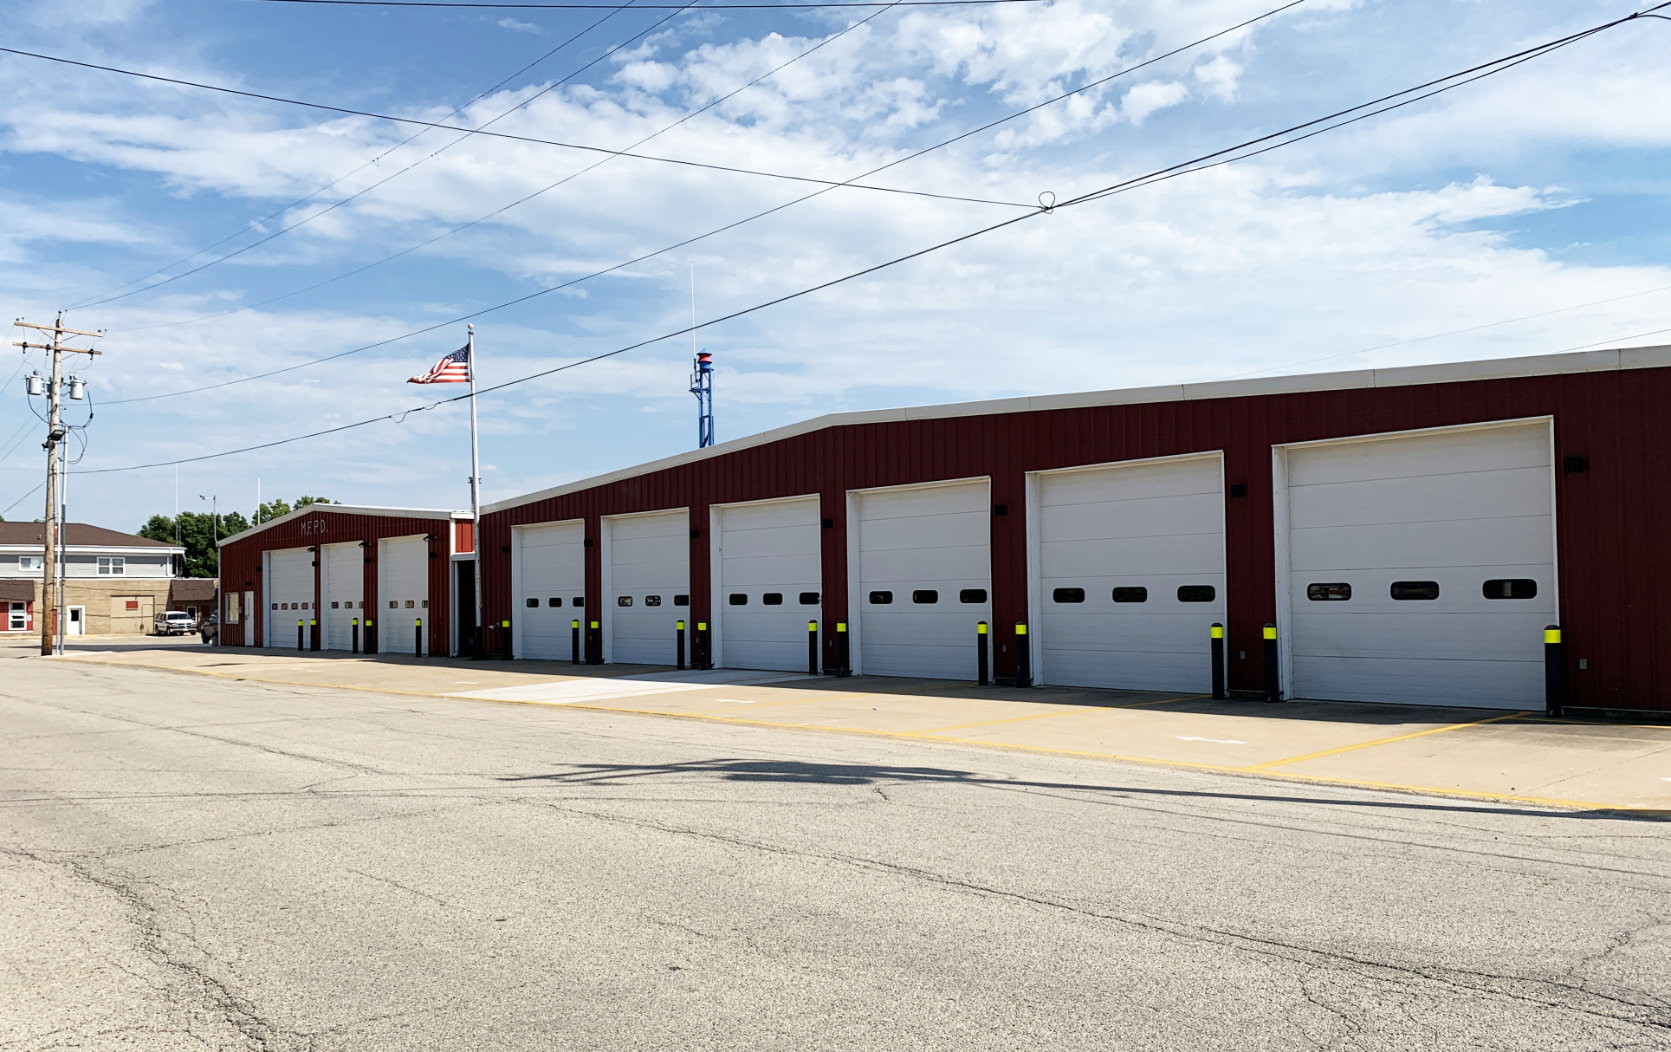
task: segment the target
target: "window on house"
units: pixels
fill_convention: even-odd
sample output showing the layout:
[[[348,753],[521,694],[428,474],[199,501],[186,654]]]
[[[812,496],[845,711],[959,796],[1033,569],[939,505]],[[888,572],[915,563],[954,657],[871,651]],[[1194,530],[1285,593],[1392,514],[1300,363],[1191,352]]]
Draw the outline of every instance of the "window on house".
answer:
[[[1124,586],[1112,588],[1112,601],[1116,603],[1143,603],[1147,601],[1148,596],[1146,587],[1140,586]]]
[[[410,609],[414,608],[416,604],[414,600],[405,600],[404,603],[405,608]]]
[[[1061,604],[1075,604],[1085,602],[1085,589],[1078,587],[1062,587],[1053,589],[1052,596],[1052,601]]]
[[[582,595],[573,597],[571,605],[576,608],[584,608],[584,599]]]
[[[920,589],[912,591],[912,602],[915,604],[936,604],[938,601],[938,591],[930,589]]]
[[[729,606],[745,606],[748,602],[748,596],[744,593],[730,593],[727,600]]]
[[[1311,583],[1307,585],[1306,596],[1309,601],[1350,601],[1352,594],[1352,588],[1350,583],[1342,582],[1332,583]]]
[[[537,608],[539,605],[539,601],[537,597],[529,597],[525,599],[525,606],[529,608]]]
[[[1216,596],[1216,589],[1209,585],[1186,585],[1178,587],[1177,596],[1179,602],[1212,602]]]
[[[1493,600],[1506,599],[1531,599],[1537,596],[1537,582],[1532,579],[1496,579],[1483,582],[1482,593],[1484,598]]]
[[[782,593],[764,593],[761,600],[763,605],[772,606],[783,605],[784,597]]]
[[[39,571],[43,569],[43,556],[23,555],[18,558],[19,569],[22,571]]]
[[[959,602],[965,604],[984,604],[987,600],[987,590],[981,588],[961,589],[959,595]]]
[[[558,608],[563,607],[563,601],[561,597],[548,597],[547,602],[547,607]]]
[[[873,605],[887,605],[893,603],[893,593],[890,591],[870,591],[868,598],[869,603]]]
[[[1439,583],[1433,581],[1395,581],[1390,586],[1390,597],[1396,601],[1419,600],[1436,600],[1440,593]]]
[[[644,602],[646,607],[658,607],[662,605],[662,596],[658,595],[646,595]]]
[[[13,631],[24,631],[28,628],[27,607],[26,602],[10,602],[9,607],[8,630]]]
[[[675,594],[673,601],[674,606],[679,607],[688,607],[690,603],[689,594]]]
[[[809,592],[801,592],[799,595],[799,601],[800,605],[809,606],[817,606],[820,602],[820,593],[815,591]]]
[[[634,601],[632,596],[623,595],[618,597],[617,601],[618,607],[629,607],[633,605]]]
[[[109,575],[125,575],[125,557],[97,557],[97,574],[102,576]]]

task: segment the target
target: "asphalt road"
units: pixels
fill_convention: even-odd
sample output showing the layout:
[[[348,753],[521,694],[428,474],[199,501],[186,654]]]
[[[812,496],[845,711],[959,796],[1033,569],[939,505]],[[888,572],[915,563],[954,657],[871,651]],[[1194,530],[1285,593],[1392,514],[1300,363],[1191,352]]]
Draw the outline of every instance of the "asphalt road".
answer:
[[[1005,751],[562,709],[225,682],[167,673],[21,658],[0,665],[0,1049],[276,1050],[907,1049],[1671,1049],[1671,823],[1339,789]]]

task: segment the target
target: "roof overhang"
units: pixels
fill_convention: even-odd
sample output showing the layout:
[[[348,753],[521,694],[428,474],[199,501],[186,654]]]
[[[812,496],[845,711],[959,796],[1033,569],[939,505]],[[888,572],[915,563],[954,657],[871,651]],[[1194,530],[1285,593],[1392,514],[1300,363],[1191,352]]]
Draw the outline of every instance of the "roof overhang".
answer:
[[[331,514],[351,514],[397,518],[424,519],[446,521],[458,514],[450,510],[401,508],[318,503],[304,506],[235,534],[219,539],[217,547],[223,547],[230,543],[241,542],[260,533],[282,524],[315,512]]]
[[[1304,374],[1105,391],[1035,396],[830,414],[741,438],[482,506],[485,515],[697,462],[831,428],[880,423],[1100,407],[1420,385],[1666,367],[1671,365],[1671,345],[1654,346],[1343,372]]]

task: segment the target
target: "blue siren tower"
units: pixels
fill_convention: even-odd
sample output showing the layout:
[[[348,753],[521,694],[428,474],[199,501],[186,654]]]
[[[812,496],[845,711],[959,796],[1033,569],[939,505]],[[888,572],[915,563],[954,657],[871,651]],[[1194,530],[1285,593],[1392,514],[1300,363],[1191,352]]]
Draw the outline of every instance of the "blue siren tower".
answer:
[[[713,367],[711,354],[704,350],[695,355],[689,391],[697,398],[699,409],[699,448],[705,448],[713,445],[715,441],[713,399]]]

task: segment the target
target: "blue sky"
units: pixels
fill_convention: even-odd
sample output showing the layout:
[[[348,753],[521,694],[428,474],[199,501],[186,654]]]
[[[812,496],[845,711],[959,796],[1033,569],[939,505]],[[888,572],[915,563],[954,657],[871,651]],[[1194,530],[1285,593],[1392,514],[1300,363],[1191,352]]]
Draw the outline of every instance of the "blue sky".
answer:
[[[1028,221],[868,278],[705,330],[697,343],[715,354],[721,440],[835,410],[1671,342],[1671,263],[1671,72],[1663,63],[1671,23],[1642,20],[1439,98],[1268,155]],[[462,323],[333,361],[207,392],[151,398],[349,351],[588,275],[809,193],[808,184],[616,157],[557,147],[416,129],[0,55],[0,298],[10,315],[48,322],[57,309],[162,279],[306,219],[297,228],[199,273],[67,315],[67,325],[107,331],[102,359],[80,364],[96,411],[79,471],[172,460],[397,412],[461,390],[403,384],[465,339]],[[661,156],[839,181],[1263,12],[1276,0],[1063,0],[989,7],[893,8],[850,30],[869,11],[690,12],[651,29],[667,12],[424,10],[202,0],[16,0],[0,10],[4,46],[359,109],[623,149],[840,32],[841,37],[639,149]],[[1022,213],[1047,190],[1062,199],[1628,13],[1629,4],[1468,0],[1310,0],[1281,15],[875,177],[876,185],[1011,202],[981,205],[844,187],[698,243],[476,319],[482,381],[492,384],[635,342],[688,324],[693,268],[699,318],[721,316]],[[485,498],[505,497],[681,451],[695,444],[687,336],[481,399]],[[467,507],[467,414],[458,405],[321,439],[179,467],[180,505],[253,509],[257,493],[404,506]],[[174,467],[73,477],[71,517],[125,530],[175,506]],[[24,496],[43,474],[37,424],[15,378],[0,393],[0,507]],[[13,520],[42,514],[38,493],[8,511]],[[186,266],[150,273],[224,239]],[[307,203],[257,222],[336,181]]]

